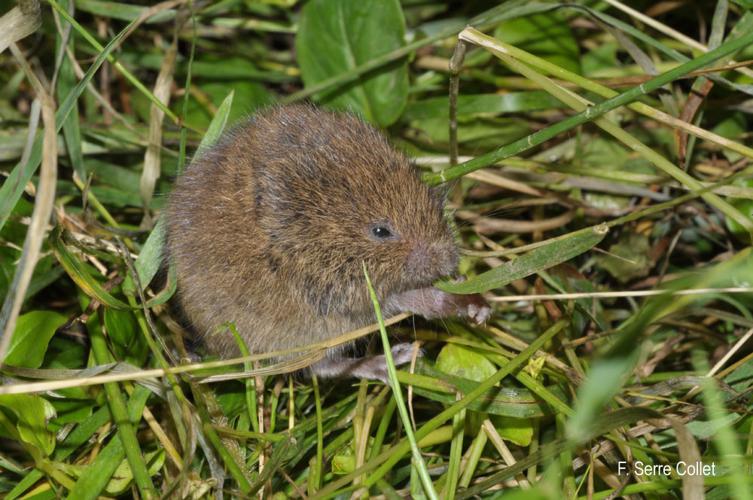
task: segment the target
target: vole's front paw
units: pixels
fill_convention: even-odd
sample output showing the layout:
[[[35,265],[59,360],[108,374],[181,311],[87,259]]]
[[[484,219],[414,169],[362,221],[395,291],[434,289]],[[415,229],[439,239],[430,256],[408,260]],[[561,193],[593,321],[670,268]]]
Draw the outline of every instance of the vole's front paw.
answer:
[[[453,316],[468,317],[477,323],[482,323],[489,319],[491,312],[490,306],[480,294],[467,295],[453,294],[431,287],[405,291],[389,297],[385,309],[391,314],[398,312],[408,311],[419,314],[428,319],[448,317]]]
[[[466,310],[467,316],[477,324],[484,324],[491,316],[491,307],[480,294],[468,295],[468,302]]]
[[[479,294],[464,295],[456,294],[446,294],[446,301],[453,304],[455,310],[455,314],[460,317],[467,317],[477,324],[481,324],[487,321],[491,315],[491,308],[484,298]]]

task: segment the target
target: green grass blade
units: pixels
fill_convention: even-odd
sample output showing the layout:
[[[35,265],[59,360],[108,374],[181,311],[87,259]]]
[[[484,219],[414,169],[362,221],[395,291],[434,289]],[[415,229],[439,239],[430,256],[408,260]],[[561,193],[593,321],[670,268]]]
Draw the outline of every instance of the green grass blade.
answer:
[[[418,439],[413,432],[411,421],[403,399],[400,384],[398,380],[393,358],[382,315],[381,308],[364,263],[364,274],[379,326],[389,378],[390,385],[405,432],[409,442],[414,465],[417,469],[425,495],[430,499],[434,500],[438,498],[424,461],[417,443]]]
[[[42,154],[42,138],[39,134],[32,147],[31,153],[25,162],[21,162],[15,166],[6,180],[0,188],[0,229],[2,229],[13,209],[21,196],[26,185],[30,180],[40,165]],[[65,98],[60,104],[55,116],[56,126],[58,133],[76,105],[77,101],[96,72],[107,57],[119,44],[132,27],[132,23],[114,37],[101,51],[86,72],[84,77]]]
[[[451,293],[462,294],[478,293],[502,287],[509,283],[569,260],[589,250],[598,244],[606,235],[608,231],[607,226],[598,226],[589,231],[574,233],[564,239],[554,240],[548,244],[535,249],[515,259],[476,276],[466,281],[457,283],[441,282],[434,284],[437,288]]]
[[[719,47],[628,90],[610,99],[591,107],[580,113],[521,139],[439,173],[426,175],[425,179],[431,184],[438,184],[450,181],[509,157],[523,152],[578,126],[593,120],[618,107],[626,105],[680,77],[714,62],[747,46],[753,42],[753,32],[750,32],[737,39],[726,42]]]

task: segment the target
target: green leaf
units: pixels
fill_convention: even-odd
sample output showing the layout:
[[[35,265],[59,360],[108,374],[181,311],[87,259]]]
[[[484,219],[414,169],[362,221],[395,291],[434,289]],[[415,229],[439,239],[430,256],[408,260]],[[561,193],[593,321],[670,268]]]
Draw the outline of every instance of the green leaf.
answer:
[[[258,109],[273,102],[275,97],[260,83],[247,80],[233,80],[218,82],[206,83],[201,86],[202,91],[208,96],[212,103],[216,105],[221,104],[227,96],[227,89],[232,87],[234,94],[231,110],[227,119],[231,124],[242,120],[252,114]],[[185,120],[197,127],[207,128],[213,117],[207,106],[200,104],[195,98],[190,98],[187,113]],[[176,106],[183,103],[176,102]]]
[[[341,475],[351,473],[355,468],[355,457],[351,455],[338,454],[333,457],[332,462],[332,470],[333,474]]]
[[[494,148],[500,144],[514,141],[523,137],[532,132],[530,124],[521,118],[509,116],[491,118],[475,117],[459,120],[458,141],[466,148],[472,150],[482,150],[486,148]],[[447,118],[430,118],[415,123],[422,131],[422,135],[426,137],[433,148],[445,151],[449,141],[449,132]]]
[[[589,250],[599,243],[607,233],[607,226],[597,226],[571,236],[565,239],[558,239],[531,251],[513,260],[461,283],[439,282],[434,284],[437,288],[451,293],[464,294],[479,293],[504,286],[515,280],[523,278],[571,259]]]
[[[543,91],[528,91],[524,92],[511,92],[503,94],[486,94],[464,95],[458,96],[457,111],[459,116],[476,115],[489,115],[507,113],[516,113],[549,109],[562,107],[561,103]],[[408,120],[415,120],[441,118],[445,120],[449,119],[449,97],[432,97],[409,104],[405,111],[404,118]]]
[[[25,394],[13,394],[11,395],[0,395],[0,405],[13,413],[17,419],[15,423],[20,439],[24,442],[42,451],[46,457],[53,452],[55,447],[55,435],[47,429],[47,419],[54,417],[54,409],[50,403],[40,396]]]
[[[125,456],[123,442],[117,436],[113,436],[96,457],[82,471],[75,484],[69,493],[69,498],[73,498],[85,500],[95,500],[105,488]],[[128,402],[128,410],[129,418],[133,421],[139,420],[151,391],[143,386],[137,386]]]
[[[730,113],[728,117],[719,122],[712,130],[714,132],[726,138],[737,141],[742,143],[749,128],[743,113],[739,112],[737,113]],[[722,149],[722,154],[732,163],[736,162],[743,156],[738,153],[727,149]]]
[[[148,348],[144,338],[141,334],[138,327],[136,319],[132,311],[121,311],[109,308],[104,310],[104,323],[107,331],[112,342],[112,347],[117,357],[137,366],[141,366],[145,360]]]
[[[693,434],[693,436],[701,440],[707,440],[713,438],[718,432],[721,427],[725,427],[730,428],[736,424],[740,419],[741,415],[734,413],[729,413],[720,419],[704,420],[697,420],[691,421],[686,424],[687,429]]]
[[[494,37],[502,41],[538,56],[569,71],[580,74],[579,50],[577,42],[569,26],[560,13],[556,12],[548,12],[510,20],[500,24],[494,33]]]
[[[519,388],[507,386],[497,386],[491,388],[467,405],[467,409],[494,415],[499,415],[517,418],[528,419],[539,418],[545,415],[551,415],[552,411],[549,406],[527,388]],[[434,390],[425,384],[413,385],[413,391],[417,394],[428,399],[447,405],[452,405],[456,400],[455,391],[465,394],[469,394],[479,386],[478,382],[442,372],[425,363],[419,363],[418,368],[420,373],[428,379],[441,381]],[[559,387],[551,386],[546,389],[556,397],[564,400],[566,397]]]
[[[162,263],[162,256],[165,236],[164,217],[160,216],[157,221],[152,231],[144,244],[134,265],[142,287],[148,286],[158,271]]]
[[[219,107],[197,149],[195,156],[198,156],[218,140],[225,128],[231,110],[234,97],[234,91],[231,91],[225,98]]]
[[[163,264],[163,254],[165,238],[165,226],[164,217],[160,216],[141,250],[138,258],[134,264],[142,286],[147,287]],[[225,128],[232,107],[234,92],[230,91],[219,107],[194,155],[198,156],[218,140]],[[171,296],[174,289],[174,281],[169,283],[172,287],[170,292],[165,301]]]
[[[102,287],[99,283],[89,272],[84,264],[68,250],[62,240],[61,231],[58,227],[54,232],[50,239],[56,257],[70,277],[86,295],[97,300],[107,306],[117,309],[130,309],[129,305],[113,296]]]
[[[62,126],[66,149],[68,155],[71,163],[75,171],[81,179],[85,179],[84,162],[82,147],[83,142],[80,127],[80,122],[78,108],[74,106]],[[63,58],[60,63],[56,93],[58,100],[62,100],[73,91],[77,82],[72,65],[68,58]],[[70,37],[65,44],[72,54],[75,54],[75,37]],[[59,32],[56,37],[57,50],[66,48],[63,44],[64,39]],[[62,1],[61,5],[66,8],[69,1]]]
[[[529,419],[497,415],[492,415],[491,419],[494,423],[494,425],[501,437],[514,443],[520,446],[529,446],[532,440],[534,430],[533,427],[533,421]]]
[[[654,263],[651,257],[650,243],[648,237],[642,234],[630,233],[624,233],[618,242],[610,246],[607,255],[597,255],[595,259],[599,266],[604,269],[621,283],[627,283],[633,279],[647,276]]]
[[[635,349],[630,352],[626,352],[624,356],[619,358],[599,359],[594,362],[586,380],[578,389],[576,412],[567,424],[567,435],[576,441],[580,441],[589,433],[593,426],[595,420],[601,416],[605,405],[614,394],[625,382],[635,365],[640,353],[640,349]]]
[[[329,78],[347,73],[375,58],[391,52],[404,46],[405,20],[398,0],[312,0],[303,8],[296,40],[297,56],[305,86],[310,87]],[[409,83],[406,59],[400,59],[377,70],[361,75],[350,84],[318,96],[318,100],[332,107],[358,112],[367,120],[385,127],[395,122],[400,116],[406,104]]]
[[[65,323],[67,319],[64,315],[50,311],[32,311],[19,317],[14,331],[9,350],[4,362],[9,365],[31,368],[39,368],[44,358],[48,344],[57,329]]]
[[[609,43],[604,43],[590,50],[582,57],[581,62],[583,74],[587,76],[598,73],[600,71],[612,70],[620,65],[617,56],[618,44],[614,42]]]
[[[453,344],[448,344],[443,347],[438,356],[436,362],[436,368],[448,374],[480,382],[493,375],[497,370],[493,364],[484,356],[472,350]]]
[[[149,7],[136,6],[125,2],[121,2],[94,0],[76,0],[76,5],[77,9],[97,15],[112,19],[117,19],[127,21],[132,21],[140,17]],[[147,20],[146,24],[165,22],[174,18],[176,13],[175,9],[165,9]]]
[[[133,479],[133,474],[127,459],[123,459],[120,464],[113,473],[112,477],[105,488],[105,492],[110,495],[115,496],[125,493],[128,488],[131,484]],[[164,449],[157,450],[144,453],[144,460],[148,463],[150,476],[157,474],[164,463],[165,457]]]
[[[9,215],[21,196],[25,187],[41,163],[42,155],[42,146],[43,140],[42,135],[38,132],[33,144],[30,155],[23,158],[12,170],[0,189],[0,230],[7,220]],[[95,60],[89,67],[84,76],[60,104],[55,115],[55,121],[58,132],[76,105],[79,98],[100,66],[110,54],[113,49],[118,46],[123,37],[129,32],[132,25],[128,25],[111,40],[97,56]]]

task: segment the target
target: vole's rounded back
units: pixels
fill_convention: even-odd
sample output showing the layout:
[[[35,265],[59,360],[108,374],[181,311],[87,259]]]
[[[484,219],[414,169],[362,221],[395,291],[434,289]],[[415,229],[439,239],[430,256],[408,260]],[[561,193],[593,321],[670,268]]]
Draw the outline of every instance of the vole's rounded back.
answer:
[[[421,182],[418,172],[406,156],[395,150],[381,133],[355,116],[320,110],[308,105],[272,107],[227,133],[213,148],[196,158],[177,181],[168,206],[168,252],[177,267],[179,302],[193,331],[203,337],[227,322],[233,322],[251,350],[257,352],[278,350],[324,340],[372,322],[374,318],[363,275],[364,261],[380,298],[386,301],[400,293],[429,286],[433,280],[454,273],[458,258],[453,236],[444,218],[442,196]],[[238,353],[231,335],[225,332],[204,339],[209,351],[225,356]]]

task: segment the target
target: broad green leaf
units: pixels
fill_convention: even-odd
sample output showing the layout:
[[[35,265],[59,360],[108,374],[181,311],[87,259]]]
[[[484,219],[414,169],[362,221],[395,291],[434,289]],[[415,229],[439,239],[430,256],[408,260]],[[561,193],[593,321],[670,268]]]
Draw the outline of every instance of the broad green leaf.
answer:
[[[355,468],[355,458],[352,454],[348,455],[342,454],[338,454],[333,457],[332,462],[332,470],[333,474],[341,475],[351,473]],[[350,447],[345,450],[350,452]]]
[[[447,344],[442,349],[437,357],[436,364],[436,368],[448,374],[480,382],[493,375],[497,370],[493,364],[484,356],[470,349],[454,344]]]
[[[607,226],[598,226],[567,238],[553,241],[545,245],[535,249],[513,260],[461,283],[439,282],[434,284],[437,288],[451,293],[464,294],[479,293],[504,286],[513,281],[544,270],[571,259],[589,250],[599,243],[607,233]]]
[[[231,81],[245,81],[281,83],[295,80],[295,77],[285,72],[259,69],[246,57],[231,55],[226,52],[221,55],[206,54],[191,64],[191,76],[203,80],[213,80],[225,82],[224,96],[228,88],[234,88]],[[125,52],[120,57],[120,61],[129,65],[143,69],[158,70],[161,64],[162,58],[158,52],[138,53]],[[185,76],[187,72],[187,60],[180,60],[176,68],[176,75]],[[204,84],[200,84],[199,88],[204,89]]]
[[[459,120],[458,141],[466,148],[473,150],[480,150],[497,147],[501,143],[508,143],[524,137],[532,132],[530,124],[521,118],[508,116],[494,118],[474,117]],[[422,129],[422,136],[426,137],[432,146],[445,152],[449,139],[449,132],[447,118],[433,118],[416,121],[416,128]]]
[[[618,142],[603,137],[599,135],[588,136],[586,141],[582,144],[576,144],[571,154],[572,154],[579,164],[589,167],[595,170],[613,170],[622,169],[626,170],[626,163],[630,161],[634,156],[631,151]],[[654,173],[650,166],[647,173]]]
[[[560,13],[555,11],[527,16],[506,21],[500,24],[494,32],[494,37],[502,41],[538,56],[565,69],[580,74],[580,68],[578,44],[569,26]]]
[[[19,317],[15,328],[8,353],[4,361],[7,365],[30,368],[39,368],[44,358],[48,344],[57,329],[65,323],[67,319],[64,315],[51,311],[38,310],[24,314]]]
[[[308,87],[333,77],[347,73],[370,60],[404,46],[405,23],[399,0],[312,0],[306,4],[302,11],[296,41],[296,50],[304,84]],[[350,84],[333,89],[317,97],[320,102],[341,109],[346,109],[359,113],[369,121],[385,127],[395,122],[400,116],[407,102],[408,82],[407,60],[403,59],[379,69],[356,77]]]
[[[458,96],[457,111],[459,116],[472,115],[489,115],[507,113],[516,113],[549,109],[562,107],[561,103],[544,91],[530,91],[526,92],[513,92],[502,94],[488,94],[462,95]],[[409,104],[405,111],[404,118],[408,120],[417,120],[437,118],[449,119],[449,103],[448,97],[432,97]]]
[[[551,414],[551,408],[527,388],[503,387],[498,386],[490,389],[468,405],[468,409],[495,415],[529,419],[536,418]],[[447,384],[443,385],[437,384],[437,390],[429,389],[426,384],[413,385],[414,392],[428,399],[448,405],[453,404],[456,400],[455,390],[466,395],[478,387],[479,382],[445,373],[424,363],[419,363],[419,372],[429,377]],[[546,387],[556,397],[562,399],[566,397],[557,386]],[[448,389],[448,385],[456,390]]]
[[[88,394],[80,386],[72,390],[66,389],[59,392],[63,397],[52,399],[51,403],[55,410],[56,415],[55,418],[50,420],[48,424],[50,430],[56,432],[63,428],[65,424],[72,423],[78,424],[91,415],[93,410],[97,406],[94,400],[88,398]]]
[[[140,178],[140,174],[137,170],[141,168],[140,163],[129,165],[129,168],[106,161],[100,158],[93,157],[87,159],[86,166],[86,176],[93,175],[94,181],[118,187],[138,194],[138,186]]]
[[[147,301],[147,306],[152,307],[166,303],[173,296],[177,289],[177,279],[175,266],[171,264],[168,266],[167,281],[165,288]]]
[[[599,266],[605,270],[621,283],[626,283],[633,279],[646,276],[654,264],[652,260],[650,244],[647,236],[630,232],[623,234],[619,241],[609,247],[607,254],[597,255],[595,259]]]
[[[50,403],[40,396],[25,394],[8,394],[0,396],[0,406],[10,410],[16,417],[16,428],[22,441],[40,450],[47,456],[53,452],[55,447],[55,435],[47,429],[47,419],[54,417],[54,409]]]
[[[520,446],[529,446],[532,440],[534,430],[532,420],[527,418],[520,418],[498,415],[492,415],[491,418],[497,431],[501,437],[514,443]]]
[[[244,79],[205,83],[201,87],[202,91],[210,98],[212,103],[216,105],[221,104],[226,97],[228,88],[232,88],[234,95],[230,112],[227,121],[232,124],[240,121],[252,114],[258,109],[273,102],[275,97],[260,83]],[[197,127],[207,128],[213,117],[208,108],[190,97],[187,114],[185,120]],[[176,101],[176,107],[183,104]]]

